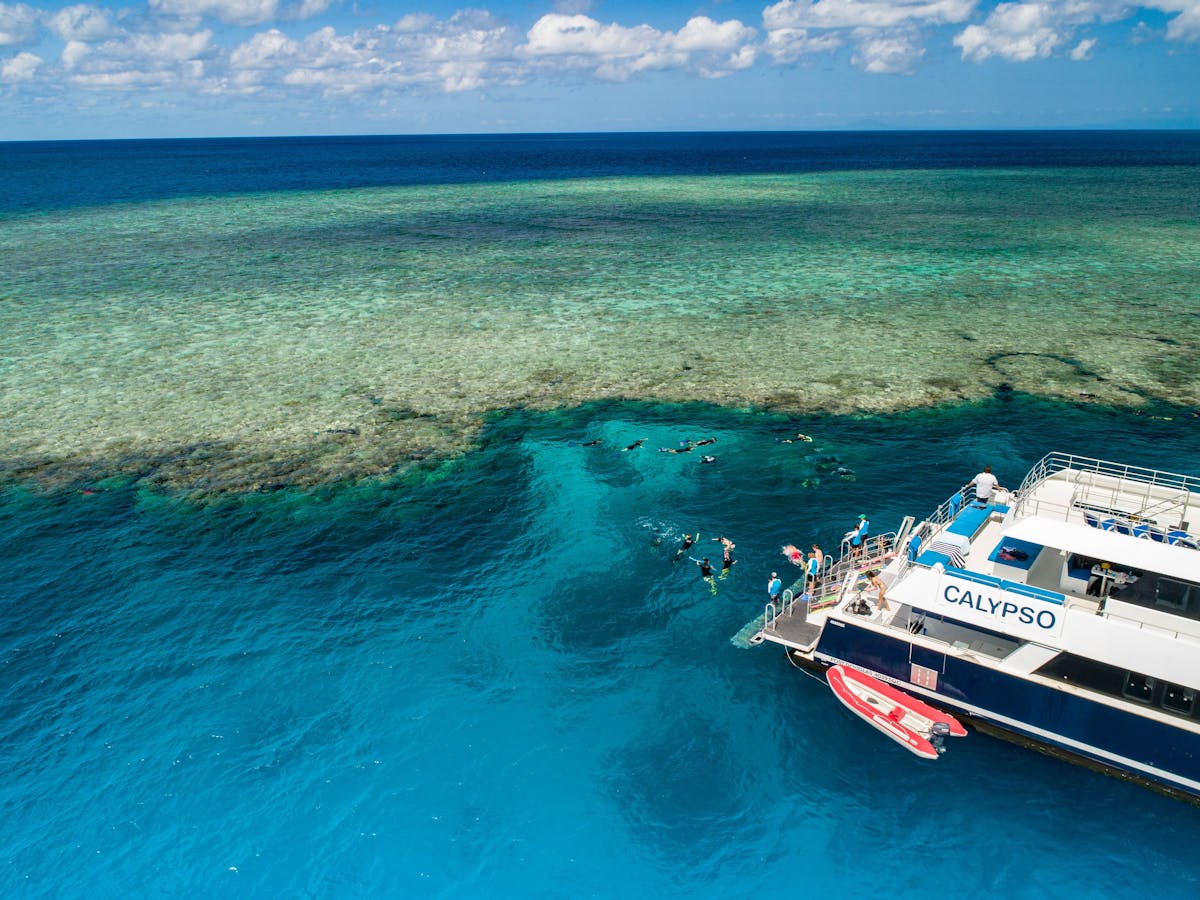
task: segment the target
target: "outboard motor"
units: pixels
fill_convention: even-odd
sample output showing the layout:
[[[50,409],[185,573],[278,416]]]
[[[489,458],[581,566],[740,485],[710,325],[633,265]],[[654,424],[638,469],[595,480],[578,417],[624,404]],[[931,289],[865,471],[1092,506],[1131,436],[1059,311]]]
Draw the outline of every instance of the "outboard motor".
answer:
[[[944,722],[934,722],[931,726],[929,740],[931,744],[939,755],[943,754],[946,750],[944,746],[944,738],[950,734],[951,730],[950,725]]]

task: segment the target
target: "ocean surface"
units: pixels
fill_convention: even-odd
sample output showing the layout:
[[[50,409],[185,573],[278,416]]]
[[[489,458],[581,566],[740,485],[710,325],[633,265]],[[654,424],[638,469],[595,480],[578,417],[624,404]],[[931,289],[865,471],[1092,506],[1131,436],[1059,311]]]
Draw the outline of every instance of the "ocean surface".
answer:
[[[1200,809],[974,732],[928,764],[871,731],[773,648],[737,649],[729,639],[761,609],[784,543],[835,545],[862,512],[880,532],[927,512],[987,463],[1008,487],[1053,449],[1197,475],[1200,463],[1200,136],[1195,133],[615,135],[0,144],[0,897],[749,897],[780,890],[850,897],[923,897],[962,892],[1012,897],[1193,898],[1200,895]],[[719,536],[735,539],[737,565],[708,585],[689,558],[673,561],[682,533],[699,531],[693,555],[719,556]],[[659,451],[706,437],[712,461]]]

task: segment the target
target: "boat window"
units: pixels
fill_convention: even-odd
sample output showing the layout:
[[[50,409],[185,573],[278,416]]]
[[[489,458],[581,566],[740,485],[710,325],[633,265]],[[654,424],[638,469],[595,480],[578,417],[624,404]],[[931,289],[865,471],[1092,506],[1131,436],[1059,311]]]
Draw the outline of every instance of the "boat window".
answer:
[[[1038,668],[1036,674],[1084,687],[1115,697],[1123,697],[1128,700],[1147,705],[1153,703],[1159,681],[1152,677],[1119,669],[1108,664],[1063,652]],[[1162,682],[1163,688],[1158,704],[1164,711],[1190,717],[1200,714],[1200,688]]]
[[[1200,586],[1160,576],[1157,580],[1155,602],[1156,606],[1163,607],[1172,611],[1187,614],[1195,609],[1200,603]]]
[[[1156,682],[1154,678],[1133,672],[1127,672],[1125,680],[1125,684],[1122,691],[1123,695],[1131,699],[1147,704],[1151,702]]]
[[[1037,670],[1038,674],[1097,690],[1110,695],[1117,695],[1121,693],[1125,678],[1125,671],[1110,665],[1083,657],[1064,652],[1045,663]]]
[[[1164,709],[1186,715],[1191,715],[1196,705],[1196,690],[1169,683],[1165,685],[1162,703]]]

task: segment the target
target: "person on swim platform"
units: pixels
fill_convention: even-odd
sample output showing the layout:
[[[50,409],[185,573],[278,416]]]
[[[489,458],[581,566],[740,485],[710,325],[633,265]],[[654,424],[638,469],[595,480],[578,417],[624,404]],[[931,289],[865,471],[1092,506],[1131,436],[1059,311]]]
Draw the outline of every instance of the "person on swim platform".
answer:
[[[817,585],[820,568],[820,563],[816,553],[810,553],[806,567],[806,590],[810,592],[814,591]]]
[[[778,602],[782,593],[782,582],[778,577],[776,572],[772,572],[767,588],[768,594],[771,602],[776,603]]]

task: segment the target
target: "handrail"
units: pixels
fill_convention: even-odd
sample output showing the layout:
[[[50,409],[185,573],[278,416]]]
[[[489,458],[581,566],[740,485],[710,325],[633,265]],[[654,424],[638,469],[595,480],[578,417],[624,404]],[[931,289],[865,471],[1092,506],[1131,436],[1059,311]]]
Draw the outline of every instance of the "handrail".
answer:
[[[1024,478],[1018,491],[1022,499],[1018,503],[1018,512],[1023,513],[1023,501],[1030,496],[1032,489],[1058,472],[1069,470],[1076,472],[1075,483],[1090,488],[1103,488],[1096,484],[1095,476],[1117,479],[1117,485],[1110,485],[1114,491],[1122,483],[1132,483],[1178,491],[1183,494],[1200,493],[1200,478],[1187,475],[1057,452],[1053,452],[1046,455],[1033,466]]]

